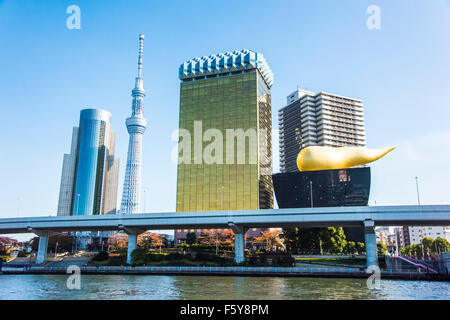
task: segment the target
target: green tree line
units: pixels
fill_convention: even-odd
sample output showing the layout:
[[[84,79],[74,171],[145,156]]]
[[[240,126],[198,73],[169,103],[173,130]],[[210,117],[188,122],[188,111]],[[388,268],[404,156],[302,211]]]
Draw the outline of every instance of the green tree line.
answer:
[[[420,244],[414,244],[400,249],[400,253],[404,255],[415,256],[420,256],[420,257],[424,256],[424,253],[428,255],[428,254],[433,255],[446,252],[450,250],[450,244],[445,238],[438,237],[434,240],[430,238],[425,237]]]
[[[303,254],[322,254],[326,253],[333,254],[348,254],[365,253],[365,247],[364,243],[360,242],[347,241],[344,231],[342,227],[328,227],[326,228],[289,228],[283,229],[283,233],[284,243],[288,251]]]

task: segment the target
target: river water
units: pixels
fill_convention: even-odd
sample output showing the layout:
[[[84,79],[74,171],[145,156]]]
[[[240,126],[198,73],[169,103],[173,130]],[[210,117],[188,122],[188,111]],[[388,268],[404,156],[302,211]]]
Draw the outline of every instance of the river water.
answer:
[[[278,299],[284,300],[293,299],[434,299],[443,299],[450,300],[450,283],[441,282],[381,280],[381,290],[368,290],[365,279],[300,278],[258,277],[190,276],[122,275],[81,275],[81,289],[68,289],[66,284],[69,276],[63,275],[0,275],[0,300],[15,299],[183,299]]]

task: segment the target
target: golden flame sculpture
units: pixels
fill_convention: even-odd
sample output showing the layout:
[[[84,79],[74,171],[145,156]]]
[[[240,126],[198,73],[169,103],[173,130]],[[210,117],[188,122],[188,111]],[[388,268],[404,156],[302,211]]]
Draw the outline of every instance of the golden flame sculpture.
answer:
[[[297,165],[300,171],[332,170],[333,169],[343,169],[366,164],[374,161],[384,156],[395,148],[394,147],[375,149],[370,149],[358,147],[333,147],[311,146],[303,149],[299,152],[297,159]]]

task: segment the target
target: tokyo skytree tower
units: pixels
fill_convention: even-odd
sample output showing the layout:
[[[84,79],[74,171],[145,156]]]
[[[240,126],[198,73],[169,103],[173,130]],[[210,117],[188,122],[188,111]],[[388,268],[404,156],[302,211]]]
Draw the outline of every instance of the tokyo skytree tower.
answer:
[[[138,69],[138,75],[135,82],[135,86],[132,92],[132,113],[131,117],[127,118],[126,123],[127,129],[130,136],[126,166],[125,178],[124,182],[120,213],[125,214],[140,213],[141,181],[142,155],[142,139],[146,128],[147,122],[143,115],[143,111],[145,92],[143,88],[142,67],[143,49],[144,35],[140,33],[139,38],[140,44],[139,48]]]

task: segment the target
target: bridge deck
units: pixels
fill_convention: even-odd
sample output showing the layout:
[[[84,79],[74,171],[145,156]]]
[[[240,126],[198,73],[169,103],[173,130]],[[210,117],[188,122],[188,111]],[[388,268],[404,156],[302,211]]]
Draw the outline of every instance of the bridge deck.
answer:
[[[41,230],[58,232],[79,231],[105,231],[122,230],[128,228],[137,228],[142,230],[159,229],[225,228],[231,225],[239,225],[251,228],[258,227],[290,227],[294,226],[311,227],[338,226],[363,226],[364,220],[373,220],[376,226],[403,226],[407,225],[422,226],[443,226],[450,225],[450,205],[430,205],[426,206],[381,206],[347,207],[307,208],[248,210],[205,212],[169,212],[122,215],[72,216],[52,216],[21,218],[8,218],[0,219],[0,234],[17,233],[27,233]]]

